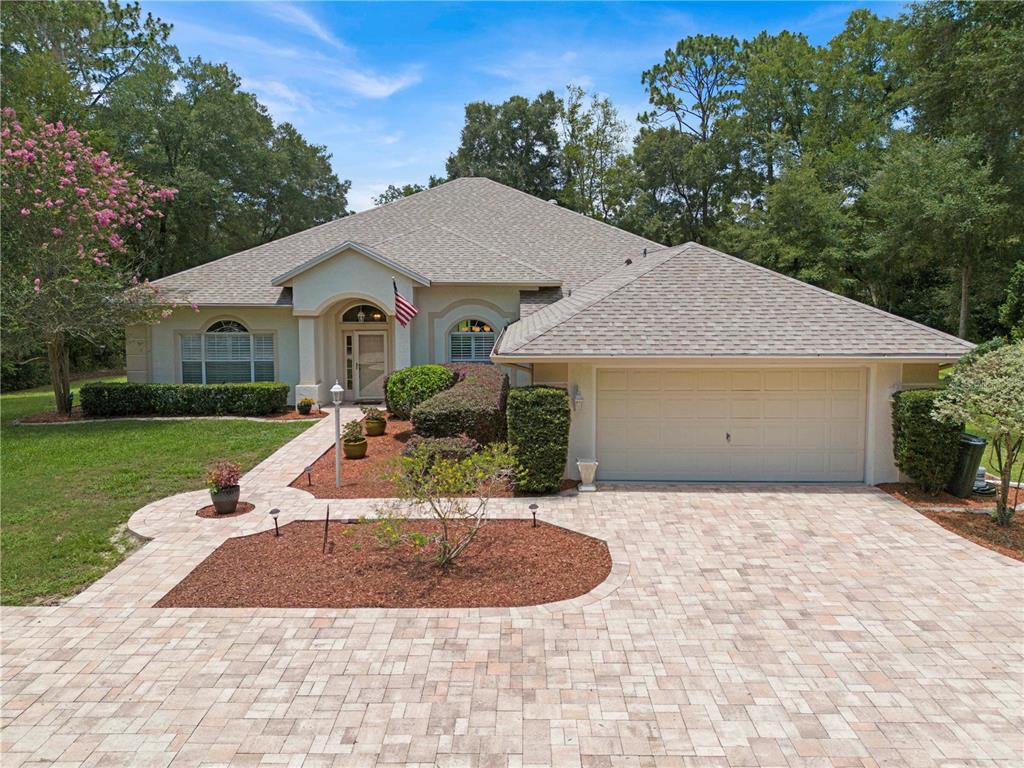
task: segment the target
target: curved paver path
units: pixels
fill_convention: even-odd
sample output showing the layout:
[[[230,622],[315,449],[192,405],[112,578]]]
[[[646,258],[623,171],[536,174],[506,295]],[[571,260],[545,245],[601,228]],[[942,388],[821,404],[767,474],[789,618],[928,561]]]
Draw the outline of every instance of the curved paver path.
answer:
[[[154,540],[64,607],[3,609],[3,765],[50,761],[71,765],[172,765],[711,766],[1020,766],[1024,761],[1022,660],[1024,566],[949,533],[886,495],[865,487],[761,486],[606,488],[597,494],[541,500],[542,518],[607,540],[615,563],[614,575],[590,595],[548,606],[511,609],[407,610],[155,609],[150,606],[226,537],[271,527],[266,508],[280,506],[285,520],[322,517],[325,504],[279,481],[326,447],[320,424],[286,447],[280,467],[270,460],[242,489],[257,511],[224,521],[195,518],[205,493],[183,494],[139,510],[130,526]],[[332,517],[349,517],[371,510],[373,501],[332,501]],[[525,516],[529,499],[494,501],[496,516]]]

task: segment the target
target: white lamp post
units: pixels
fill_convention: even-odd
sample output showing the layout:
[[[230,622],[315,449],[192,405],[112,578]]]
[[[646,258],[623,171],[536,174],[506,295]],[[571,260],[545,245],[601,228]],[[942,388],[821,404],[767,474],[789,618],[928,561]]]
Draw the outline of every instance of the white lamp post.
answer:
[[[330,390],[331,395],[335,410],[335,418],[336,438],[335,451],[336,487],[340,488],[341,480],[341,449],[340,414],[340,408],[342,401],[344,390],[337,379],[335,384]]]

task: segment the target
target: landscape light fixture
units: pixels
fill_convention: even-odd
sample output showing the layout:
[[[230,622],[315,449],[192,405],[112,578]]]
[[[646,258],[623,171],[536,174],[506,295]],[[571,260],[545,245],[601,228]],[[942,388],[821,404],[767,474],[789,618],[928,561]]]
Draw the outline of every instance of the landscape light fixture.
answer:
[[[307,486],[311,486],[311,474],[313,470],[312,464],[305,467],[304,471],[307,476]]]
[[[342,403],[344,390],[336,378],[336,383],[330,390],[335,413],[335,430],[336,434],[335,445],[335,473],[336,487],[340,487],[341,483],[341,438],[340,415],[340,407]]]
[[[328,534],[328,530],[330,518],[330,505],[328,504],[327,506],[325,519],[323,541],[322,554],[326,554],[327,546]]]
[[[278,524],[278,517],[281,511],[277,508],[273,508],[268,512],[272,518],[274,522],[275,530],[275,538],[280,536]]]
[[[536,516],[537,516],[538,504],[534,503],[528,506],[532,514],[533,520],[533,527],[537,527],[537,523]]]

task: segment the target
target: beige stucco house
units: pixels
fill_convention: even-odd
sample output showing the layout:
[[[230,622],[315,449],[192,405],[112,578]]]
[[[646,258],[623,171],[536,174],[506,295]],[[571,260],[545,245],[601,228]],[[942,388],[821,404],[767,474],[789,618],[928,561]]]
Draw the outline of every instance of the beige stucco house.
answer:
[[[127,329],[129,379],[158,382],[282,381],[293,385],[293,397],[329,401],[328,388],[340,380],[349,400],[382,400],[384,376],[397,368],[429,362],[493,362],[506,368],[514,384],[547,383],[567,387],[573,403],[568,472],[575,475],[575,458],[597,459],[599,480],[762,480],[878,483],[898,479],[891,452],[890,395],[897,389],[936,382],[939,369],[972,348],[967,342],[692,243],[669,248],[486,179],[465,178],[158,280],[161,290],[199,311],[183,308],[156,326]],[[394,287],[420,311],[406,327],[394,319]]]

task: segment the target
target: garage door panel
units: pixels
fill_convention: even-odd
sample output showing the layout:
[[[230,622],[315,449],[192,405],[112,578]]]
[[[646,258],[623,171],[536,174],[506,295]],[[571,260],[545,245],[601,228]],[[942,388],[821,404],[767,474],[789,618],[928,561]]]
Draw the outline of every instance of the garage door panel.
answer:
[[[762,415],[762,399],[756,398],[739,396],[730,402],[730,416],[733,418],[755,418],[760,419]]]
[[[660,391],[661,387],[661,372],[656,370],[629,370],[628,375],[629,387],[631,391]]]
[[[866,376],[863,369],[622,369],[598,370],[597,434],[599,478],[606,480],[753,481],[859,481],[863,479],[865,398]]]
[[[665,371],[662,376],[662,389],[668,391],[691,391],[697,389],[697,374],[693,371]]]
[[[626,370],[614,369],[600,369],[597,374],[597,380],[598,390],[602,392],[620,391],[624,392],[628,390],[628,378]]]

